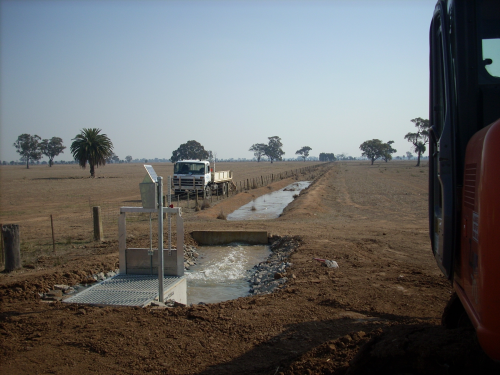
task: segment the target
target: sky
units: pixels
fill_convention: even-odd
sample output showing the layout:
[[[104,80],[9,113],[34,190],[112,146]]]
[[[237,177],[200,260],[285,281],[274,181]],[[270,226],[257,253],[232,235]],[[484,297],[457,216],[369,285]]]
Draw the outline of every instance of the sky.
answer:
[[[369,139],[393,140],[399,156],[412,149],[403,135],[416,130],[411,120],[417,117],[428,118],[428,31],[436,0],[414,0],[244,1],[90,0],[84,1],[0,0],[0,161],[20,160],[13,144],[21,133],[36,134],[43,138],[61,137],[67,149],[54,160],[73,160],[69,148],[74,137],[84,128],[100,128],[113,142],[115,154],[124,159],[128,154],[135,159],[169,158],[181,144],[194,139],[220,158],[253,158],[249,148],[256,143],[267,143],[269,136],[281,137],[286,158],[296,157],[295,152],[304,146],[312,147],[311,156],[327,153],[361,156],[360,144]]]

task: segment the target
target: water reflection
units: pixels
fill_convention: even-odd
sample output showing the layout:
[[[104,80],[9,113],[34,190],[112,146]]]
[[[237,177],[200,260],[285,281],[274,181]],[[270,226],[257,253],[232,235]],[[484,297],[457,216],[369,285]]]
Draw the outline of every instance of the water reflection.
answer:
[[[293,201],[294,195],[298,195],[300,191],[306,188],[310,185],[311,181],[299,181],[293,183],[282,189],[259,197],[253,201],[239,208],[227,216],[227,220],[264,220],[273,219],[279,217],[287,205]]]

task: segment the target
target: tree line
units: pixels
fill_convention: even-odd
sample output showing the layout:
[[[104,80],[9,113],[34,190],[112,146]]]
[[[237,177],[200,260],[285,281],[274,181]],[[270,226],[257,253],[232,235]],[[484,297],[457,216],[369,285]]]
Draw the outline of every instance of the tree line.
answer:
[[[89,165],[91,177],[95,177],[95,168],[110,162],[120,161],[113,151],[113,145],[107,134],[101,134],[101,129],[95,128],[84,128],[73,140],[70,149],[74,159],[83,168]],[[42,140],[38,135],[21,134],[14,144],[16,150],[26,162],[28,170],[30,161],[37,161],[44,155],[49,158],[49,166],[53,166],[53,159],[66,149],[61,138],[57,137]],[[429,140],[429,120],[419,118],[411,119],[418,131],[407,133],[404,138],[411,142],[417,155],[417,166],[420,165],[421,154],[426,151],[426,146]],[[380,157],[387,162],[392,159],[392,154],[398,151],[392,147],[392,140],[385,143],[378,139],[371,139],[360,144],[361,154],[371,160],[371,164]],[[172,152],[171,162],[188,159],[213,160],[214,156],[212,151],[207,151],[198,141],[190,140]],[[282,148],[281,138],[277,136],[268,137],[268,143],[254,143],[250,148],[259,163],[263,156],[268,158],[270,162],[280,161],[285,153]],[[308,146],[304,146],[295,153],[305,160],[312,148]],[[332,153],[320,153],[320,161],[334,161],[337,157]],[[126,158],[127,162],[131,162],[132,158],[129,154]]]
[[[417,166],[420,166],[420,160],[421,156],[426,150],[426,146],[429,140],[429,120],[418,117],[419,118],[411,119],[418,131],[407,133],[404,137],[407,141],[411,142],[414,150],[417,154]],[[362,152],[362,156],[364,156],[371,160],[371,164],[373,165],[374,161],[381,158],[387,162],[392,159],[392,154],[398,151],[392,147],[393,141],[389,141],[385,143],[378,139],[372,139],[362,143],[359,147]],[[407,151],[407,157],[410,158],[411,153]]]

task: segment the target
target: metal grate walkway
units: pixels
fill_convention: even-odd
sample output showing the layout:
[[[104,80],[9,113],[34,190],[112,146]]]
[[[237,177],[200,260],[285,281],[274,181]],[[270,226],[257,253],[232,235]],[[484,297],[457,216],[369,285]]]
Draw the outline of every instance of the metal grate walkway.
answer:
[[[142,307],[147,305],[158,298],[158,277],[155,275],[117,275],[64,300],[65,303],[75,303],[101,305],[136,306]],[[164,292],[167,293],[169,289],[176,285],[184,277],[168,276],[164,278]]]

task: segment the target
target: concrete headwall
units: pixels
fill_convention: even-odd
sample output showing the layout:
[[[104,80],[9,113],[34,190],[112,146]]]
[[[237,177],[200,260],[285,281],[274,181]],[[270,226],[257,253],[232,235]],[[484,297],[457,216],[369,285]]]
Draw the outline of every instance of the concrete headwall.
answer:
[[[191,234],[194,240],[198,242],[201,245],[222,245],[234,242],[243,242],[251,245],[264,244],[268,244],[268,236],[266,231],[193,231]]]

